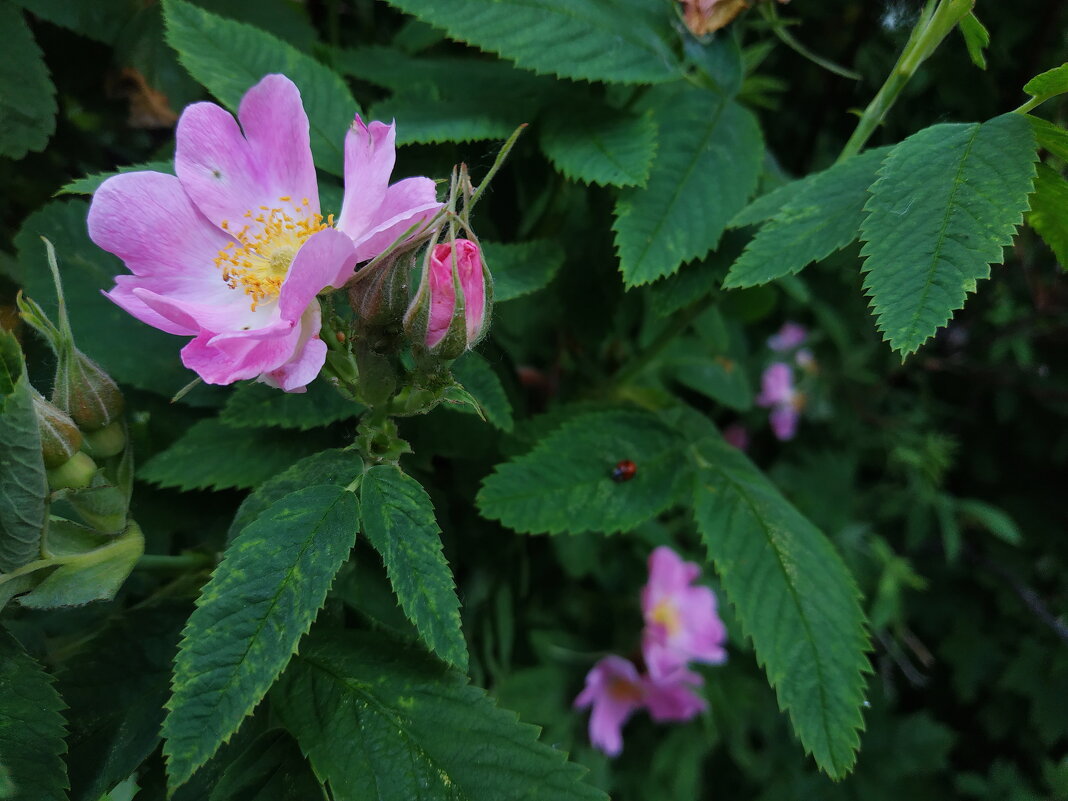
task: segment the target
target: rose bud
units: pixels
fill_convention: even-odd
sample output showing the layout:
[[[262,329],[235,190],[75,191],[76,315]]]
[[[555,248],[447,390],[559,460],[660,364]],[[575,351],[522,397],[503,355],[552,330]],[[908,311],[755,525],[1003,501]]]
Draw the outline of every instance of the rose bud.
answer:
[[[68,414],[45,399],[39,393],[33,392],[32,400],[40,434],[43,458],[46,468],[57,468],[72,458],[81,448],[83,436],[74,421]]]

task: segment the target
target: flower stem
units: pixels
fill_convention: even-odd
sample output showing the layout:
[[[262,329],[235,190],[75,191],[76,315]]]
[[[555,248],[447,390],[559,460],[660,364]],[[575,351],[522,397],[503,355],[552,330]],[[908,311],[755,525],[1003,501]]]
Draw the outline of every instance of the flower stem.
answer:
[[[886,81],[864,111],[855,130],[836,161],[840,163],[860,152],[874,132],[880,126],[901,92],[922,64],[937,48],[952,29],[974,7],[974,0],[928,0],[904,48]]]
[[[523,123],[514,131],[502,147],[489,171],[476,189],[465,207],[465,214],[469,215],[491,181],[501,167],[520,136],[527,127],[527,123]]]
[[[771,2],[760,5],[761,12],[771,26],[772,30],[781,41],[804,58],[832,73],[851,80],[860,80],[862,76],[857,73],[820,56],[805,46],[792,35],[779,17],[776,8],[776,4]]]

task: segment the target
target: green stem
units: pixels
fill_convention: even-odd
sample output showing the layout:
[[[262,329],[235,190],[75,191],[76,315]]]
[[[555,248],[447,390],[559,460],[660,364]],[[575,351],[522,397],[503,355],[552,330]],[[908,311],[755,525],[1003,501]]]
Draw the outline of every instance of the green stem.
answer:
[[[770,24],[774,33],[785,44],[803,57],[828,71],[832,73],[851,80],[860,80],[862,76],[814,53],[794,37],[779,18],[775,3],[768,2],[761,5],[761,12]]]
[[[136,563],[135,569],[161,572],[184,572],[212,566],[214,560],[206,554],[195,552],[190,552],[177,555],[169,555],[147,554],[141,556]]]
[[[860,152],[874,132],[882,123],[902,91],[921,65],[937,48],[952,29],[974,7],[974,0],[929,0],[899,58],[883,85],[864,111],[853,134],[844,147],[838,159],[838,164]]]
[[[710,294],[698,300],[675,315],[671,324],[661,332],[649,346],[619,370],[610,383],[613,388],[624,386],[646,369],[653,360],[660,355],[663,350],[690,326],[693,321],[704,311],[712,300],[714,296]]]
[[[470,212],[475,206],[489,184],[501,167],[520,136],[527,127],[527,123],[523,123],[513,132],[499,152],[492,166],[471,197],[465,207],[465,215],[469,218]]]

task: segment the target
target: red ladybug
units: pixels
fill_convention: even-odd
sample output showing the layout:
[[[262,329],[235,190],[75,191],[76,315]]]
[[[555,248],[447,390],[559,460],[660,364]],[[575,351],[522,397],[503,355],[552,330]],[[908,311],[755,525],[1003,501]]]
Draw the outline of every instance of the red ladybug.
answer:
[[[636,475],[637,467],[633,461],[629,460],[621,460],[613,469],[610,474],[613,481],[621,483],[631,480]]]

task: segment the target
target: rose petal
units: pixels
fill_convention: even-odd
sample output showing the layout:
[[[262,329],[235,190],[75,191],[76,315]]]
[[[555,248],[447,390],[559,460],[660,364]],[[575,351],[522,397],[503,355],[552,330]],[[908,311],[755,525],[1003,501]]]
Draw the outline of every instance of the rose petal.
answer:
[[[374,121],[368,127],[357,114],[346,135],[344,150],[344,193],[342,206],[336,226],[355,240],[361,239],[374,222],[388,185],[389,178],[395,163],[395,126]]]
[[[298,320],[318,293],[328,286],[341,287],[353,275],[356,259],[353,243],[347,235],[335,229],[324,229],[306,240],[294,258],[281,288],[279,299],[279,312],[282,319]]]

